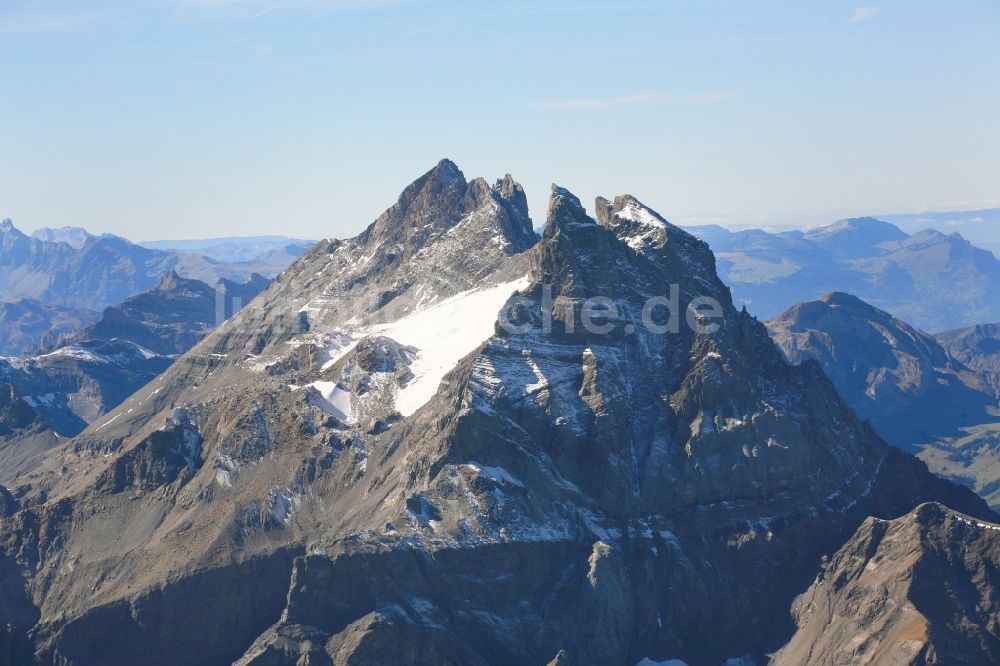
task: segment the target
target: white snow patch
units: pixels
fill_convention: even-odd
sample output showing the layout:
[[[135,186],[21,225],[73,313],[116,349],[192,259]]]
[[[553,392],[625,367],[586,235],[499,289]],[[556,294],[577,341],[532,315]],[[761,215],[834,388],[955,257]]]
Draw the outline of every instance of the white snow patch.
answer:
[[[504,483],[524,488],[524,484],[506,470],[501,467],[487,466],[476,463],[469,463],[467,466],[473,469],[478,473],[485,476],[493,481],[497,483]]]
[[[121,416],[121,413],[119,413],[115,415],[109,420],[99,426],[98,426],[96,430],[98,431],[114,422],[116,420]]]
[[[37,395],[33,396],[29,395],[24,396],[24,401],[30,405],[33,409],[37,409],[40,403],[43,407],[53,407],[52,403],[56,398],[55,393],[47,393],[44,395]]]
[[[233,475],[237,473],[239,468],[238,464],[229,456],[224,454],[221,454],[216,457],[215,463],[216,471],[216,481],[220,486],[228,488],[232,487],[233,483]]]
[[[328,360],[320,367],[324,371],[331,367],[354,349],[360,338],[344,334],[336,335],[336,339],[327,349]]]
[[[650,211],[638,205],[634,202],[630,201],[616,214],[619,218],[639,223],[644,225],[661,229],[667,228],[664,222]]]
[[[299,506],[300,502],[300,494],[288,488],[283,488],[276,485],[269,491],[266,501],[266,506],[271,517],[274,521],[283,525],[287,525],[293,514],[294,508]]]
[[[175,408],[167,418],[164,426],[161,431],[177,428],[181,428],[183,441],[179,452],[185,457],[188,468],[193,472],[197,464],[201,448],[201,437],[184,408]]]
[[[220,486],[228,488],[232,487],[232,482],[230,472],[226,470],[218,469],[216,472],[216,481]]]
[[[523,357],[537,380],[536,382],[525,386],[525,391],[529,394],[539,392],[549,387],[549,381],[533,358],[530,350],[526,349],[522,351]]]
[[[463,292],[425,309],[411,314],[395,322],[374,327],[371,332],[388,337],[403,345],[415,347],[419,352],[410,367],[414,377],[398,394],[396,408],[401,415],[409,416],[434,396],[443,377],[465,356],[494,334],[494,325],[501,309],[513,292],[525,288],[529,283],[527,276],[517,280],[488,288]]]
[[[666,223],[655,214],[633,201],[629,201],[622,210],[616,214],[618,218],[637,223],[642,229],[635,234],[625,239],[627,244],[638,252],[642,252],[647,243],[655,240],[665,235],[666,231]]]
[[[326,412],[347,423],[352,423],[351,394],[338,387],[335,382],[321,381],[317,381],[308,385],[319,392],[322,400],[320,406]]]
[[[106,362],[105,358],[79,347],[70,346],[62,348],[50,353],[42,355],[38,358],[58,358],[60,357],[71,358],[82,361],[98,363]]]

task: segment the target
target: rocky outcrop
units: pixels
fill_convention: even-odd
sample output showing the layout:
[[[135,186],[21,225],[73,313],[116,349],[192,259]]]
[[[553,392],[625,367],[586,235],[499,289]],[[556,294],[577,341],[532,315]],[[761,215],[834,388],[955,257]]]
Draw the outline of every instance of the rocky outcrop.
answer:
[[[17,392],[11,384],[0,384],[0,437],[8,437],[17,432],[34,429],[45,427],[39,415]]]
[[[96,480],[96,488],[100,493],[115,494],[127,491],[141,493],[149,492],[179,479],[183,481],[192,476],[201,464],[201,436],[183,409],[177,409],[161,430],[155,431],[136,446],[117,458],[113,464]]]
[[[58,443],[58,438],[41,417],[19,394],[13,385],[0,382],[0,484],[9,483],[23,472],[31,468],[36,459]],[[12,505],[7,500],[0,498],[0,519],[13,512]],[[2,496],[12,499],[7,490],[3,489]]]

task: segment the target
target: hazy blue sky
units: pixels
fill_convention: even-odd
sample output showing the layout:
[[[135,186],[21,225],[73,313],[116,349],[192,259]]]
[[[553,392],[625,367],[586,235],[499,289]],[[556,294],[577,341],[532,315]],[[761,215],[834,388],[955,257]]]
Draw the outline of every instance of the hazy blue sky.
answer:
[[[671,219],[814,223],[860,213],[1000,206],[1000,4],[995,0],[960,2],[766,2],[415,1],[313,0],[1,0],[0,16],[0,212],[22,228],[76,225],[139,239],[275,233],[312,237],[354,235],[391,203],[404,185],[447,155],[470,177],[512,174],[526,186],[536,222],[542,220],[549,182],[557,181],[585,199],[631,191]]]

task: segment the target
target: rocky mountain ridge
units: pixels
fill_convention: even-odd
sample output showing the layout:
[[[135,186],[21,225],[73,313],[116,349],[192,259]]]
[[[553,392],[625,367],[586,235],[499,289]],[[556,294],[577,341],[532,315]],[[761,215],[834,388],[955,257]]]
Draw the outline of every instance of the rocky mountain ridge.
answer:
[[[996,517],[977,496],[931,475],[921,462],[887,445],[843,403],[816,363],[789,366],[757,320],[734,307],[707,245],[675,227],[630,195],[596,201],[596,220],[568,190],[553,187],[543,237],[533,233],[523,191],[512,178],[470,181],[447,159],[405,189],[396,203],[355,239],[321,241],[224,326],[218,328],[146,388],[11,482],[18,511],[0,521],[0,613],[7,609],[10,645],[41,663],[162,663],[319,664],[444,662],[465,663],[626,663],[677,658],[696,665],[779,649],[793,632],[787,609],[813,579],[822,554],[839,548],[870,515],[892,520],[933,499],[982,520]],[[672,291],[684,305],[706,296],[720,304],[716,324],[663,332],[643,321],[647,303]],[[609,297],[599,331],[580,325],[588,298]]]
[[[811,588],[797,599],[793,611],[798,627],[793,639],[770,662],[776,666],[788,664],[988,664],[1000,661],[1000,634],[992,627],[982,621],[1000,615],[997,599],[997,568],[1000,563],[1000,526],[955,512],[937,503],[923,504],[906,515],[890,521],[871,518],[864,522],[853,537],[827,561]]]

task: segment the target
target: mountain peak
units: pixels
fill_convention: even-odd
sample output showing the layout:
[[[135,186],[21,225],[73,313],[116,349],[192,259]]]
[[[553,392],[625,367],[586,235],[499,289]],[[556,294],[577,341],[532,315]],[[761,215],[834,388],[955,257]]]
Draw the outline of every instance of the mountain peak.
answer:
[[[872,217],[857,217],[843,219],[830,224],[811,229],[806,232],[806,237],[814,240],[846,234],[851,234],[857,236],[861,239],[879,242],[894,240],[903,240],[909,236],[901,229],[895,225]]]
[[[546,238],[553,236],[559,229],[564,231],[573,226],[596,226],[596,222],[590,218],[578,197],[568,190],[552,183],[547,213],[547,220],[544,234]]]
[[[793,306],[766,324],[773,339],[791,363],[816,360],[837,387],[842,397],[863,418],[868,419],[879,433],[892,444],[910,446],[925,443],[929,433],[944,435],[957,433],[957,427],[975,425],[987,416],[987,406],[996,402],[973,383],[967,383],[963,369],[957,366],[938,341],[885,311],[850,294],[833,292],[814,300]]]
[[[455,162],[448,158],[442,158],[430,172],[436,172],[443,177],[448,177],[457,178],[464,177],[462,172]]]
[[[893,224],[869,217],[860,217],[841,220],[832,224],[808,230],[804,235],[805,239],[814,243],[835,256],[843,258],[859,258],[877,256],[886,252],[884,244],[903,242],[909,238],[908,234]]]
[[[434,231],[443,231],[457,224],[464,213],[465,199],[469,186],[461,170],[450,160],[444,159],[405,188],[395,203],[381,215],[361,236],[363,242],[387,246],[409,247],[410,251],[417,250]]]
[[[497,180],[494,188],[500,195],[508,198],[515,195],[517,192],[523,194],[524,191],[521,185],[508,173],[502,178]]]
[[[16,228],[10,218],[4,218],[0,223],[0,233],[5,235],[24,236],[24,235],[20,230]]]
[[[909,513],[892,520],[869,517],[845,545],[828,557],[819,576],[792,606],[799,627],[788,644],[772,656],[774,666],[808,663],[845,663],[847,650],[842,647],[845,636],[854,638],[853,645],[866,656],[856,661],[883,662],[881,655],[901,655],[896,663],[915,663],[921,661],[920,655],[933,655],[941,663],[998,663],[995,635],[976,624],[998,614],[996,579],[978,574],[970,581],[970,572],[994,571],[1000,561],[1000,528],[936,502],[920,504]],[[961,626],[963,631],[947,632],[941,627]],[[855,611],[860,608],[867,609],[863,615]]]
[[[373,270],[380,270],[393,265],[402,265],[402,259],[409,258],[439,242],[475,244],[484,241],[495,243],[508,255],[522,252],[537,241],[528,212],[527,201],[522,187],[508,175],[492,186],[483,178],[476,178],[469,182],[454,163],[445,159],[405,188],[396,202],[356,239],[374,259]]]
[[[321,245],[298,260],[246,314],[223,324],[138,396],[70,443],[82,463],[64,466],[60,449],[28,499],[46,491],[43,520],[1,522],[0,542],[40,543],[39,530],[53,524],[53,548],[32,548],[25,573],[48,600],[35,616],[39,662],[74,654],[74,663],[96,663],[109,639],[126,643],[121,662],[154,649],[162,663],[192,663],[211,655],[246,655],[238,663],[351,660],[394,662],[421,648],[433,661],[547,663],[562,644],[573,664],[636,663],[640,655],[684,655],[701,664],[777,644],[784,627],[766,635],[813,576],[819,557],[891,488],[901,506],[910,500],[892,454],[842,402],[815,365],[785,365],[760,323],[735,310],[704,242],[674,231],[633,197],[621,197],[610,227],[598,224],[569,190],[553,186],[545,239],[517,255],[502,230],[521,189],[508,177],[491,191],[442,164],[409,186],[400,200],[360,237]],[[187,619],[195,629],[209,616],[240,632],[210,632],[205,642],[175,641],[152,624],[128,614],[135,598],[151,613]],[[64,565],[117,523],[133,528],[113,556],[89,559],[75,571]],[[703,618],[716,616],[719,591],[746,604],[728,604],[722,635],[697,635]],[[667,245],[631,244],[653,228],[669,236]],[[716,312],[683,313],[696,299],[718,300]],[[472,589],[458,615],[448,590]],[[186,615],[194,588],[209,605]],[[220,592],[234,585],[247,592],[243,604]],[[472,635],[489,653],[479,654],[459,638]],[[676,292],[678,304],[648,310]],[[510,594],[493,594],[501,575]],[[614,306],[592,316],[600,298]],[[100,502],[102,512],[77,510]]]
[[[161,291],[168,291],[176,289],[180,283],[185,280],[174,270],[172,269],[165,273],[156,287],[156,290]]]

